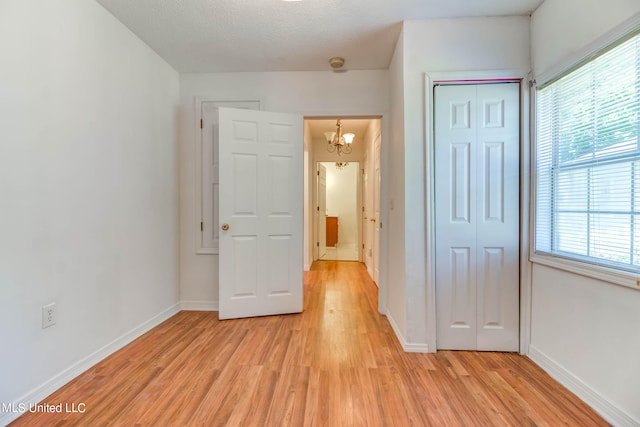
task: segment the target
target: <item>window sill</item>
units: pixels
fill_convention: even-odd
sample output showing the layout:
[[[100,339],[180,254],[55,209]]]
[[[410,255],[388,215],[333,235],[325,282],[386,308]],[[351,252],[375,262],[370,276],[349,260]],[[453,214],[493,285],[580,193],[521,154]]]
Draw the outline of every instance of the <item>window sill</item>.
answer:
[[[533,253],[529,258],[532,263],[550,267],[606,282],[622,286],[640,291],[640,276],[633,273],[606,267],[593,265],[581,262],[548,255],[538,254]]]

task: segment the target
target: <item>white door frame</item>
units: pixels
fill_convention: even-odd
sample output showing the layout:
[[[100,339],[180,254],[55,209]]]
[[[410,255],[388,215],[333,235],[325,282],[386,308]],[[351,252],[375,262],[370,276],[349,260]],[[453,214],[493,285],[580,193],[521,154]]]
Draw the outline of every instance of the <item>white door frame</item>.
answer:
[[[427,180],[426,189],[426,247],[427,253],[426,266],[427,344],[430,351],[436,352],[437,325],[436,311],[435,248],[435,170],[434,99],[433,95],[435,82],[472,82],[479,83],[506,79],[513,80],[521,80],[520,93],[520,234],[520,354],[528,354],[531,332],[531,264],[529,260],[529,205],[530,183],[529,88],[528,79],[528,72],[519,70],[497,70],[492,71],[430,72],[425,72],[425,118],[426,124],[425,175]]]

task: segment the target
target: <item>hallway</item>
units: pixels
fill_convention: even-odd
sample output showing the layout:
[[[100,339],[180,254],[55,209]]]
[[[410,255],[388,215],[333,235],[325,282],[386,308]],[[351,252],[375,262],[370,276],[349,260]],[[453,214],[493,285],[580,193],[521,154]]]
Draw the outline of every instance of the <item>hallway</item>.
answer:
[[[525,357],[508,353],[440,352],[436,354],[409,354],[402,351],[385,317],[377,313],[377,290],[362,263],[319,261],[305,275],[305,306],[302,314],[219,321],[216,312],[181,312],[89,370],[46,399],[48,405],[85,403],[86,413],[28,413],[11,425],[20,426],[65,425],[152,425],[301,426],[305,425],[350,426],[559,425],[593,426],[606,424],[599,416]]]
[[[356,244],[339,244],[334,247],[327,247],[324,256],[322,256],[321,260],[328,261],[332,260],[335,261],[358,261],[359,256],[358,249]]]

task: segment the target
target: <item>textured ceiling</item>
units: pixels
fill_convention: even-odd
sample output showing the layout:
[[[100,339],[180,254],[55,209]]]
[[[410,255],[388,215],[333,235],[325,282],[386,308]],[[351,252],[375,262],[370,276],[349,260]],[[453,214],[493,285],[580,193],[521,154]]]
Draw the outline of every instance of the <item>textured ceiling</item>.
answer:
[[[167,61],[179,72],[289,71],[313,71],[330,69],[327,60],[334,55],[346,57],[345,69],[384,69],[388,67],[403,20],[472,16],[528,15],[544,0],[310,0],[294,1],[272,0],[96,0],[101,4]]]

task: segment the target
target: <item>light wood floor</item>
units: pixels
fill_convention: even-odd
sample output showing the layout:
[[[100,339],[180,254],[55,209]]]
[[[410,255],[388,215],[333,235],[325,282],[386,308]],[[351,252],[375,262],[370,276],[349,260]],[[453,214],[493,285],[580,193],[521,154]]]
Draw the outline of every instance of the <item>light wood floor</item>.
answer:
[[[85,414],[26,414],[15,422],[15,426],[52,426],[56,425],[187,426],[416,426],[563,425],[590,426],[607,424],[593,411],[526,358],[515,354],[442,351],[435,354],[408,354],[402,352],[385,317],[377,313],[377,290],[360,263],[323,261],[314,264],[312,271],[305,274],[305,309],[303,314],[237,320],[219,321],[215,312],[181,312],[97,365],[46,399],[47,404],[86,404]]]

